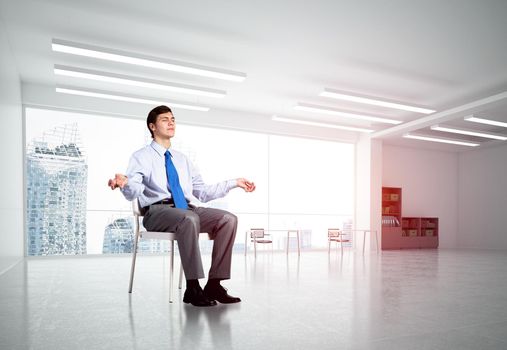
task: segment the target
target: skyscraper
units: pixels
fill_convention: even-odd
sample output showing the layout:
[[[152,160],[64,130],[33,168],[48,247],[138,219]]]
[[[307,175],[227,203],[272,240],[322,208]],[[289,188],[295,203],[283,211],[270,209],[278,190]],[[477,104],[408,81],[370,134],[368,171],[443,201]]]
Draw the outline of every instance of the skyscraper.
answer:
[[[122,217],[115,219],[111,219],[111,223],[105,226],[103,246],[103,254],[132,253],[134,245],[134,221],[133,217]],[[138,252],[154,253],[161,252],[166,252],[170,251],[170,245],[169,241],[161,240],[139,240]]]
[[[103,247],[103,254],[131,253],[133,249],[133,226],[132,219],[126,218],[120,218],[115,220],[110,224],[106,226],[104,234]]]
[[[28,255],[63,255],[86,254],[86,213],[87,179],[88,168],[85,157],[79,146],[79,138],[77,124],[56,127],[52,130],[46,131],[40,139],[31,140],[27,148],[27,232],[28,238],[27,245]]]

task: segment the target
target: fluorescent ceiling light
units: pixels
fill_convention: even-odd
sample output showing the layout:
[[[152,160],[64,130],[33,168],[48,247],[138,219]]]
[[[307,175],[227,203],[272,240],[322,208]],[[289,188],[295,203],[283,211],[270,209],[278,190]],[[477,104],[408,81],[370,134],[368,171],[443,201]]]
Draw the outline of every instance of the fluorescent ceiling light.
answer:
[[[338,91],[326,88],[323,92],[320,93],[320,96],[325,97],[354,102],[396,109],[408,111],[425,114],[430,114],[435,112],[435,110],[412,106],[396,103],[369,98],[351,95]]]
[[[239,82],[245,80],[247,74],[243,73],[227,70],[171,60],[142,55],[128,52],[106,48],[56,39],[52,39],[52,49],[53,51],[95,58],[105,60],[130,64],[189,74]]]
[[[314,105],[298,103],[294,108],[296,110],[312,112],[324,114],[333,115],[339,116],[347,118],[365,120],[382,123],[395,124],[401,124],[402,121],[391,119],[372,116],[355,114],[346,112],[344,112],[326,107],[323,107]]]
[[[475,116],[467,116],[469,117],[465,117],[464,120],[472,122],[480,123],[490,125],[503,127],[507,127],[507,123],[503,122],[486,119],[474,117]]]
[[[493,139],[500,140],[504,141],[507,140],[507,137],[490,133],[481,132],[475,131],[456,128],[452,127],[443,126],[436,124],[438,125],[431,126],[431,129],[434,130],[440,131],[460,134],[480,137]]]
[[[481,145],[478,143],[467,142],[449,139],[432,137],[410,134],[408,133],[402,136],[405,138],[415,139],[419,140],[435,142],[460,145],[474,147]]]
[[[371,129],[370,129],[354,127],[344,126],[333,124],[303,120],[287,118],[279,117],[275,115],[272,118],[273,121],[283,122],[290,123],[306,125],[321,127],[338,129],[352,131],[365,132],[369,133],[375,131]]]
[[[188,85],[173,83],[168,83],[161,81],[128,76],[119,74],[65,66],[59,65],[54,65],[54,73],[60,75],[94,80],[112,83],[148,88],[156,89],[180,93],[210,97],[220,98],[226,95],[225,91],[206,88],[196,87]]]
[[[194,105],[190,105],[177,102],[166,101],[156,100],[148,98],[131,95],[117,94],[113,94],[106,91],[96,90],[77,88],[62,86],[56,86],[56,92],[61,93],[91,97],[106,99],[129,102],[151,105],[155,106],[158,105],[168,105],[171,107],[189,110],[208,112],[211,108],[207,107]]]

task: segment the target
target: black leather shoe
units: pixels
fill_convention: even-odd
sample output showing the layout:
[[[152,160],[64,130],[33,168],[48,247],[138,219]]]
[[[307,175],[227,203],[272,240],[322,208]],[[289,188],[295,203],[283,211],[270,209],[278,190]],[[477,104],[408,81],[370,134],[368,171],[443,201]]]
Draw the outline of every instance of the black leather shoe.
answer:
[[[200,286],[199,287],[189,288],[187,288],[184,294],[183,302],[188,304],[189,303],[193,305],[193,306],[204,307],[213,306],[217,305],[216,301],[214,300],[209,299],[203,292],[203,291]]]
[[[234,297],[228,294],[226,289],[222,286],[221,285],[209,287],[211,286],[207,285],[206,285],[204,289],[204,293],[209,299],[218,301],[218,302],[226,304],[233,303],[237,303],[242,301],[239,297]]]

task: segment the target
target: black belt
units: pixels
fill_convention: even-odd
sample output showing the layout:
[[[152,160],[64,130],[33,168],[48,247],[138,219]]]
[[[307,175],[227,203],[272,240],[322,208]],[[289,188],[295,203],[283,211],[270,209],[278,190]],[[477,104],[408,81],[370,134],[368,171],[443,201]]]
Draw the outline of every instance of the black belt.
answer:
[[[174,200],[171,198],[167,199],[164,199],[157,202],[150,204],[152,205],[163,204],[174,205]]]
[[[150,204],[150,205],[143,208],[146,211],[148,211],[151,205],[168,205],[171,207],[175,207],[174,200],[171,198],[168,199],[164,199],[154,203]],[[196,206],[191,205],[189,201],[187,200],[186,200],[189,207],[190,208],[192,208]]]
[[[148,211],[150,207],[150,206],[155,205],[168,205],[172,207],[175,207],[174,200],[171,198],[167,199],[164,199],[151,204],[143,208],[146,211]]]

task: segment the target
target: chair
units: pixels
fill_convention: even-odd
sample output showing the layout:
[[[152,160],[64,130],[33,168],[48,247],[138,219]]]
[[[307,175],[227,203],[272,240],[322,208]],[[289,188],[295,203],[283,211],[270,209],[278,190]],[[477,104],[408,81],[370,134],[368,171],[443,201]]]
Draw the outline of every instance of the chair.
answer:
[[[291,233],[295,233],[296,235],[297,243],[298,255],[300,255],[300,233],[299,235],[300,230],[287,230],[287,248],[286,252],[288,256],[289,252],[289,242]]]
[[[251,240],[254,244],[254,256],[256,257],[257,246],[258,242],[260,244],[266,244],[273,243],[272,239],[269,239],[265,237],[270,235],[266,234],[264,229],[262,228],[254,228],[250,230],[250,236]]]
[[[329,229],[328,230],[328,254],[330,254],[331,243],[334,242],[337,244],[340,243],[341,251],[343,254],[343,243],[346,242],[350,242],[350,239],[346,238],[346,234],[341,231],[343,230],[331,228]]]
[[[169,284],[170,282],[169,291],[169,302],[173,303],[173,286],[174,264],[174,243],[176,239],[175,233],[171,232],[160,232],[140,230],[140,222],[139,224],[140,217],[144,216],[145,212],[139,205],[138,199],[134,199],[132,202],[132,206],[135,224],[134,242],[129,288],[128,292],[132,293],[134,273],[135,269],[137,250],[140,237],[141,239],[151,239],[166,240],[170,241],[171,248],[170,255],[170,273]],[[178,288],[182,289],[182,283],[183,271],[181,263],[180,265],[179,282]],[[209,239],[208,233],[201,233],[200,236],[204,234]]]

